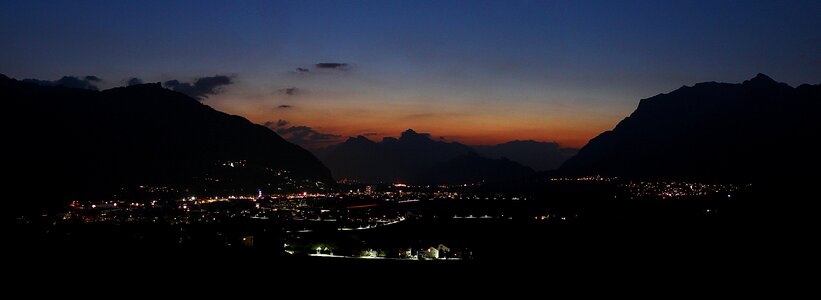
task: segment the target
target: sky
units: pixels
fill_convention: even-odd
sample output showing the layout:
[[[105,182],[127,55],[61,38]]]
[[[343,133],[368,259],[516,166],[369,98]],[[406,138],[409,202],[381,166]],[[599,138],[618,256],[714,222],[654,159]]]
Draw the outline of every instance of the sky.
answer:
[[[297,1],[47,1],[0,1],[0,72],[12,78],[54,80],[73,75],[102,89],[140,82],[158,82],[201,99],[206,105],[266,125],[307,148],[323,147],[361,134],[375,140],[396,135],[409,128],[446,140],[476,145],[527,139],[558,142],[563,146],[578,147],[630,114],[641,99],[704,81],[740,82],[761,72],[790,85],[821,82],[821,1]]]

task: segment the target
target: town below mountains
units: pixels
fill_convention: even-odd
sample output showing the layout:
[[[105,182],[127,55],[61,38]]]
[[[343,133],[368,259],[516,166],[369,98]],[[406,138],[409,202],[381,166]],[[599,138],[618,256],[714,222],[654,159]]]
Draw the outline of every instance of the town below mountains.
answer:
[[[473,146],[433,139],[430,134],[407,130],[399,137],[373,141],[361,136],[312,153],[282,138],[267,127],[213,109],[195,99],[155,84],[142,84],[100,91],[41,85],[0,76],[0,94],[6,106],[3,127],[10,155],[5,167],[10,175],[6,206],[17,224],[10,239],[16,256],[29,257],[41,251],[58,251],[74,258],[110,252],[111,258],[136,257],[156,261],[173,257],[205,259],[245,257],[248,264],[314,263],[327,267],[325,259],[347,262],[358,269],[362,258],[376,258],[378,271],[403,263],[477,261],[529,263],[566,257],[581,258],[600,257],[603,248],[620,260],[681,254],[711,264],[759,246],[761,240],[806,240],[802,230],[814,222],[814,173],[820,167],[816,141],[820,127],[821,84],[792,87],[761,74],[740,84],[702,83],[641,100],[636,111],[577,151],[551,142],[517,141],[491,146]],[[727,253],[706,252],[702,249],[723,249]]]
[[[641,100],[636,110],[613,129],[597,136],[581,149],[565,148],[554,142],[516,141],[490,146],[473,146],[433,139],[430,134],[407,129],[400,137],[374,141],[362,136],[352,137],[343,143],[315,151],[316,156],[278,136],[275,132],[240,117],[219,112],[186,95],[166,89],[158,84],[143,84],[100,91],[56,86],[40,86],[35,80],[19,81],[0,75],[0,94],[6,101],[5,129],[12,161],[6,166],[15,176],[13,181],[20,191],[38,190],[46,199],[100,198],[120,193],[128,186],[170,186],[203,194],[222,193],[251,193],[262,189],[272,191],[327,190],[340,179],[363,183],[452,184],[512,184],[555,177],[607,176],[628,179],[657,179],[744,183],[794,179],[819,169],[819,156],[815,142],[821,129],[821,121],[816,115],[821,107],[821,84],[793,87],[760,74],[739,84],[709,82],[683,87],[672,92]]]

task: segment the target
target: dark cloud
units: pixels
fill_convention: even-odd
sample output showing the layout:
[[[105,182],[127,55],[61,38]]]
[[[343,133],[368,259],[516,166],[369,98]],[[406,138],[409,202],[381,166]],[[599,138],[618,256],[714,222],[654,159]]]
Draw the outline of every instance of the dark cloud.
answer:
[[[341,70],[343,71],[348,70],[349,64],[345,63],[319,63],[315,64],[315,67],[319,69],[328,69]]]
[[[319,70],[342,71],[347,71],[351,69],[351,65],[347,63],[336,63],[327,62],[323,63],[317,63],[312,66],[308,67],[309,66],[303,67],[298,67],[294,70],[289,73],[300,75],[311,75],[313,70]]]
[[[289,109],[293,107],[292,105],[280,105],[276,108],[281,109]]]
[[[217,94],[222,91],[221,87],[227,85],[233,84],[232,78],[224,75],[216,75],[209,77],[202,77],[197,79],[192,83],[184,83],[177,80],[172,80],[166,81],[163,85],[167,88],[180,92],[199,100],[206,98],[211,95]]]
[[[131,86],[136,85],[143,84],[143,82],[141,79],[134,77],[132,78],[130,78],[127,82],[127,86]]]
[[[82,78],[82,79],[75,76],[64,76],[57,80],[53,81],[33,79],[25,79],[22,81],[32,83],[44,86],[61,86],[69,88],[74,88],[92,90],[99,90],[95,83],[102,81],[99,77],[90,75]]]
[[[268,121],[263,124],[265,126],[273,130],[275,130],[281,127],[287,126],[290,122],[285,120],[280,119],[277,121]]]
[[[295,144],[308,148],[316,148],[339,142],[342,140],[342,136],[334,134],[324,133],[319,132],[308,126],[292,126],[288,127],[289,122],[281,119],[275,122],[269,121],[264,123],[265,126],[273,130],[287,140]]]
[[[289,140],[293,141],[295,140],[302,141],[302,143],[310,143],[331,141],[340,139],[342,137],[340,135],[330,134],[321,133],[307,126],[290,126],[292,127],[280,128],[276,132],[283,135],[290,135]]]
[[[379,133],[375,132],[367,132],[365,133],[360,134],[363,136],[372,136],[379,135]]]
[[[295,87],[288,87],[290,88],[279,89],[278,91],[289,96],[293,96],[299,94],[297,93],[301,93],[301,90]]]

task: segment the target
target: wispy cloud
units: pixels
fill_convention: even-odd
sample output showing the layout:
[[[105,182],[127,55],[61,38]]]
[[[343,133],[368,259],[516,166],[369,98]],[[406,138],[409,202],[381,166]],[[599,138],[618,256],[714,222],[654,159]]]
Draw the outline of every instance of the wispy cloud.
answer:
[[[320,132],[308,126],[287,126],[291,123],[281,119],[277,121],[268,121],[263,124],[287,140],[302,147],[314,149],[341,142],[342,136],[334,134]]]
[[[275,130],[281,127],[286,126],[289,124],[290,124],[290,122],[285,120],[280,119],[276,121],[268,121],[263,124],[265,126],[273,130]]]
[[[164,86],[175,91],[180,92],[199,100],[203,100],[209,96],[222,92],[222,87],[228,85],[233,84],[232,78],[230,76],[222,75],[216,75],[214,76],[197,78],[193,83],[181,82],[177,80],[170,80],[165,82]]]
[[[293,96],[298,94],[302,92],[302,90],[295,87],[288,87],[290,88],[285,88],[277,90],[279,91],[279,92],[289,96]]]

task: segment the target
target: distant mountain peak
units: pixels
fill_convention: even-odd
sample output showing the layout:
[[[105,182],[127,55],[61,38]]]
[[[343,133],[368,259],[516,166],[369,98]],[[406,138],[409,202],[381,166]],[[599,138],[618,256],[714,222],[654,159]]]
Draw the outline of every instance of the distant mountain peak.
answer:
[[[756,76],[750,79],[743,82],[744,85],[767,85],[778,84],[778,82],[777,82],[770,77],[762,73],[758,73]]]
[[[409,129],[401,133],[400,140],[429,140],[430,138],[430,134],[426,133],[419,133],[413,130],[413,129]]]
[[[154,83],[146,83],[130,85],[124,88],[131,89],[165,89],[161,84],[160,82],[156,82]]]
[[[371,144],[376,142],[372,141],[366,137],[361,135],[359,135],[355,137],[349,137],[346,141],[346,143],[366,143]]]
[[[401,133],[401,137],[399,138],[405,138],[414,137],[419,135],[421,135],[412,129],[407,129],[407,130]]]
[[[385,137],[379,142],[370,140],[363,136],[351,137],[343,143],[321,150],[318,155],[338,177],[355,179],[365,182],[392,182],[396,181],[425,183],[438,182],[453,182],[454,178],[495,181],[512,174],[512,178],[521,178],[520,175],[533,173],[533,169],[544,170],[553,170],[568,158],[577,152],[577,149],[562,148],[556,142],[538,142],[531,140],[517,140],[502,144],[489,146],[468,146],[460,143],[437,139],[432,139],[430,133],[419,133],[412,129],[408,129],[400,134],[400,138]],[[438,171],[448,173],[427,178],[438,173],[430,170],[438,166]],[[470,162],[476,162],[475,167]]]
[[[348,140],[369,140],[368,138],[362,135],[358,135],[354,137],[349,137]]]

